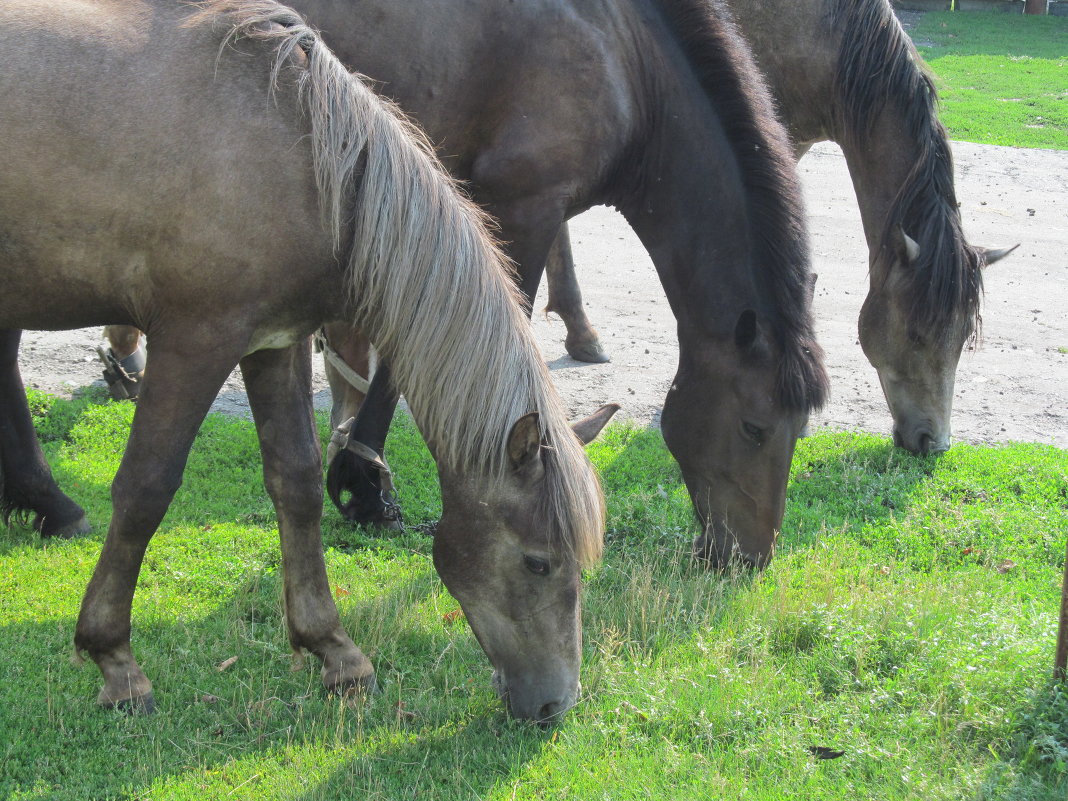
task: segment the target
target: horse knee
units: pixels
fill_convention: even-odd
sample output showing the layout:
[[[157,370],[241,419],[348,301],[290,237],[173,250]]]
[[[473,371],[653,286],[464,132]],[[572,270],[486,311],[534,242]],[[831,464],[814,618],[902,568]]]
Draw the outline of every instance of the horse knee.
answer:
[[[320,518],[322,510],[323,484],[320,463],[316,460],[315,464],[307,464],[297,467],[292,466],[284,472],[265,470],[264,481],[267,492],[280,516],[307,520]]]
[[[135,480],[119,478],[112,484],[113,529],[115,523],[120,521],[125,532],[142,532],[145,537],[150,537],[161,520],[182,482],[181,473],[177,475],[138,476]]]

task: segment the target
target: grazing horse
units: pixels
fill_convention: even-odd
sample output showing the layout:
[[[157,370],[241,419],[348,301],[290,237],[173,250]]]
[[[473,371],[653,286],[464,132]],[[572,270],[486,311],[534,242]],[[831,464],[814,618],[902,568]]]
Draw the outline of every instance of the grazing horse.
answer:
[[[869,250],[870,289],[859,320],[860,345],[877,372],[893,418],[893,441],[916,454],[944,451],[950,446],[952,402],[956,370],[963,347],[978,329],[983,267],[1005,256],[1011,249],[990,250],[969,245],[964,237],[954,187],[950,146],[938,117],[936,91],[910,39],[898,23],[887,0],[727,0],[771,88],[799,159],[816,141],[831,140],[840,144],[853,180]],[[566,349],[577,359],[602,362],[607,358],[583,309],[565,228],[561,232],[548,259],[549,309],[560,314],[567,327]]]
[[[807,240],[789,142],[740,35],[703,0],[477,0],[457,9],[427,0],[298,0],[294,6],[318,28],[345,64],[367,75],[426,130],[446,165],[495,219],[527,300],[533,299],[550,249],[566,219],[600,203],[620,209],[651,255],[678,323],[680,363],[660,420],[666,443],[678,461],[703,530],[695,543],[696,554],[718,563],[732,556],[760,565],[770,557],[783,514],[788,469],[797,436],[809,411],[822,403],[827,381],[811,326]],[[359,454],[342,447],[327,476],[331,496],[349,519],[380,523],[391,518],[383,504],[378,470]],[[381,454],[396,400],[387,359],[377,372],[350,435]],[[327,337],[338,343],[347,332],[336,325]]]
[[[681,363],[664,406],[661,425],[667,445],[678,461],[703,529],[695,543],[696,554],[719,564],[732,556],[759,565],[770,557],[782,518],[788,469],[797,435],[809,411],[823,401],[827,380],[812,332],[807,248],[800,197],[787,138],[742,40],[729,22],[715,15],[707,0],[482,0],[465,6],[465,14],[432,2],[300,0],[296,7],[318,26],[344,62],[368,76],[426,129],[451,173],[466,181],[477,201],[499,221],[501,239],[517,265],[523,294],[533,299],[550,248],[566,219],[598,203],[620,209],[651,255],[677,321]],[[349,516],[379,521],[376,475],[359,456],[342,449],[328,479],[335,502],[352,493],[343,510]],[[376,374],[352,435],[380,453],[396,393],[390,390],[388,361]]]
[[[240,364],[260,440],[265,483],[277,511],[285,579],[285,608],[290,644],[318,655],[327,688],[373,685],[373,666],[342,629],[326,577],[320,539],[322,472],[310,393],[310,334],[325,321],[345,320],[373,336],[437,461],[444,507],[434,546],[434,563],[496,669],[496,684],[513,716],[552,722],[576,700],[580,659],[580,569],[600,554],[604,510],[597,478],[553,391],[506,264],[485,230],[483,214],[459,194],[421,136],[342,65],[296,13],[269,0],[214,0],[193,6],[164,0],[20,0],[0,6],[5,35],[0,46],[0,132],[6,161],[0,176],[0,422],[4,504],[35,510],[50,534],[50,499],[25,494],[47,478],[21,461],[40,462],[13,358],[20,331],[116,323],[139,327],[150,339],[149,363],[125,453],[112,487],[113,518],[77,622],[74,647],[94,660],[105,678],[99,704],[151,709],[152,686],[130,649],[131,603],[143,555],[179,485],[192,440],[224,379]]]

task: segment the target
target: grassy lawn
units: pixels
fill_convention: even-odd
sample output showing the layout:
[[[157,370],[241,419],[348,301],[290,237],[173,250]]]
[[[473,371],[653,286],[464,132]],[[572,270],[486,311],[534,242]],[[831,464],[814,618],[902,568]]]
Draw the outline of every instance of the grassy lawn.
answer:
[[[926,14],[910,33],[937,79],[942,105],[941,117],[952,138],[980,143],[1036,148],[1068,149],[1068,18],[999,14],[934,12]]]
[[[130,404],[67,402],[32,394],[37,422],[58,479],[86,508],[98,528],[85,540],[46,543],[20,524],[0,529],[0,794],[2,799],[660,799],[1058,799],[1068,797],[1068,693],[1049,682],[1068,519],[1068,453],[1044,446],[957,447],[939,459],[910,457],[873,435],[823,434],[802,442],[795,458],[781,552],[762,575],[711,575],[688,561],[692,513],[677,469],[656,433],[616,424],[590,450],[604,480],[611,515],[606,559],[586,580],[583,701],[562,726],[549,732],[509,721],[489,687],[489,664],[432,571],[429,538],[415,530],[391,539],[354,531],[329,510],[325,525],[329,574],[347,628],[375,661],[385,692],[364,703],[322,695],[316,664],[292,671],[281,623],[279,562],[272,509],[261,486],[255,433],[247,421],[212,415],[199,435],[182,490],[148,552],[134,605],[134,647],[155,685],[159,714],[130,718],[93,708],[99,672],[70,663],[72,628],[108,519],[108,492],[132,414]],[[433,466],[412,424],[399,420],[391,439],[391,463],[403,478],[401,499],[411,523],[433,520],[439,512]]]

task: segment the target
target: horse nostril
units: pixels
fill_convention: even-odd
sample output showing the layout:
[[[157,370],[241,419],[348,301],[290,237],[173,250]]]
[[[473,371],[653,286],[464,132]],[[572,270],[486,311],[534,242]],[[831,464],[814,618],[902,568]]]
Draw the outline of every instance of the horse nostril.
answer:
[[[536,720],[537,724],[543,727],[548,727],[555,724],[566,708],[564,704],[560,702],[551,702],[542,706],[539,712]]]
[[[925,455],[929,454],[933,451],[934,442],[933,438],[926,431],[920,434],[918,445],[918,453]]]

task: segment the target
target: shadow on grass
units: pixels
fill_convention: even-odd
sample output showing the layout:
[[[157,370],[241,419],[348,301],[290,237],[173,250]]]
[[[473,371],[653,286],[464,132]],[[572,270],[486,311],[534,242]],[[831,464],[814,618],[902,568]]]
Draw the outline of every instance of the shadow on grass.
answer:
[[[349,553],[328,560],[344,626],[375,663],[383,692],[366,701],[323,696],[314,657],[300,672],[291,673],[283,630],[277,555],[265,556],[268,545],[276,550],[273,511],[263,489],[257,443],[250,423],[210,416],[199,434],[186,470],[184,483],[145,559],[134,607],[134,648],[155,686],[159,715],[129,718],[96,709],[93,702],[101,678],[93,665],[75,671],[68,663],[76,614],[56,611],[48,596],[80,594],[86,581],[85,543],[103,540],[110,487],[128,427],[79,428],[95,416],[91,408],[60,406],[57,417],[41,420],[52,435],[49,455],[61,485],[73,487],[98,526],[87,540],[47,543],[48,555],[39,560],[40,592],[30,602],[43,610],[33,620],[0,626],[0,640],[7,644],[0,696],[0,730],[4,743],[0,796],[59,799],[140,797],[149,786],[199,783],[197,775],[298,749],[316,750],[329,732],[334,748],[352,749],[352,765],[372,764],[377,775],[387,763],[425,798],[455,779],[455,767],[481,747],[490,747],[501,772],[524,762],[549,735],[539,729],[510,724],[489,685],[489,664],[463,622],[443,627],[438,619],[408,620],[409,610],[425,607],[440,592],[440,583],[425,555],[430,539],[414,532],[398,539],[366,532],[345,539],[340,521],[328,527]],[[197,576],[197,556],[232,543],[246,548],[224,571]],[[189,574],[182,587],[193,601],[189,617],[166,606],[175,602],[159,586],[179,570]],[[46,568],[66,552],[82,556],[81,573],[59,579],[79,587],[47,587],[59,577]],[[348,766],[302,797],[336,797],[335,788],[352,786],[361,773]],[[29,529],[9,530],[3,553],[31,544],[45,553],[45,544]],[[407,766],[436,752],[443,767],[411,777]],[[225,598],[215,605],[194,603],[214,591]],[[473,771],[470,787],[490,780],[484,771]],[[373,589],[363,590],[364,563],[379,559],[366,573]],[[239,659],[223,672],[216,667],[232,655]],[[407,571],[395,578],[388,575],[394,562]],[[234,520],[261,527],[250,534]],[[359,742],[383,743],[364,753]],[[235,586],[219,576],[238,577]],[[59,605],[70,611],[72,598]]]
[[[1005,745],[1000,761],[989,772],[977,796],[982,799],[1028,798],[1060,801],[1068,796],[1068,684],[1052,682],[1033,693],[1030,703],[1013,711],[1012,717],[1016,724],[1014,739]]]
[[[304,668],[292,673],[282,623],[280,576],[270,571],[253,575],[202,618],[182,619],[142,598],[134,619],[134,646],[143,667],[154,681],[158,712],[154,715],[129,717],[96,708],[93,702],[101,677],[91,662],[78,670],[69,663],[74,619],[39,620],[0,627],[0,641],[5,642],[5,680],[0,686],[0,729],[4,734],[4,758],[0,776],[0,798],[19,792],[31,798],[68,799],[141,797],[145,790],[160,783],[201,785],[200,776],[228,765],[277,759],[285,766],[287,753],[319,748],[351,750],[353,763],[373,765],[376,772],[405,774],[400,786],[421,788],[420,797],[430,797],[455,759],[489,745],[501,768],[523,762],[547,736],[543,731],[509,723],[488,685],[488,663],[463,625],[444,631],[405,618],[405,611],[425,603],[438,591],[437,578],[429,568],[368,597],[341,603],[343,622],[376,664],[383,691],[367,700],[326,696],[319,683],[317,659],[310,658]],[[317,789],[294,797],[334,797],[331,787],[349,787],[361,771],[343,769]],[[425,763],[432,753],[443,765],[420,776],[406,775],[410,765]],[[223,671],[218,667],[233,656],[237,659]],[[440,654],[435,663],[427,664],[427,654]]]

